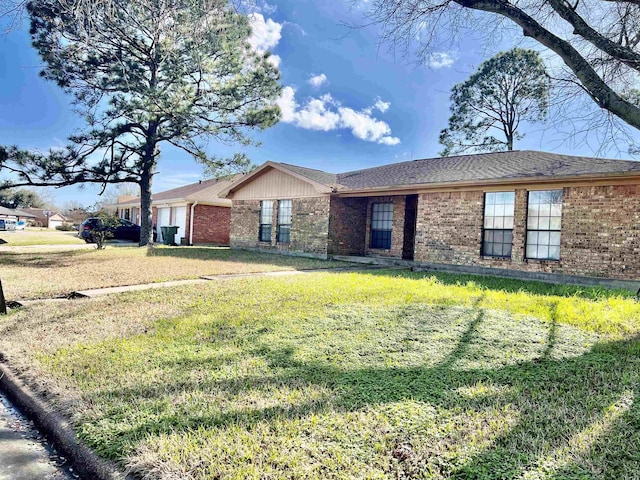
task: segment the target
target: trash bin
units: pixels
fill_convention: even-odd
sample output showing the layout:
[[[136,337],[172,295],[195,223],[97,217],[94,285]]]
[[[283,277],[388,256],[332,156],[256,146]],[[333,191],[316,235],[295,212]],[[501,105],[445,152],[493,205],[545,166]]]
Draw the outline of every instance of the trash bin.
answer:
[[[163,244],[169,246],[175,245],[175,236],[179,228],[178,226],[162,226],[161,229],[163,240]]]

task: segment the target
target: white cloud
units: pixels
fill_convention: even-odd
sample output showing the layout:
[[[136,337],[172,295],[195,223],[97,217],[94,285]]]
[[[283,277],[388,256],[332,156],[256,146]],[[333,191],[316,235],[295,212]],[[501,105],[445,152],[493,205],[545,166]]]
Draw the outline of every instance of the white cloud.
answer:
[[[312,98],[303,106],[298,105],[295,99],[295,91],[292,87],[288,86],[283,89],[280,99],[277,102],[282,112],[282,121],[309,130],[329,131],[341,129],[349,129],[355,137],[362,140],[387,145],[398,145],[401,139],[391,136],[391,128],[387,123],[372,116],[372,112],[374,108],[385,112],[391,105],[378,99],[373,107],[357,111],[348,107],[344,107],[328,93],[318,98]]]
[[[303,109],[299,110],[296,114],[296,123],[300,128],[315,130],[330,131],[338,128],[341,118],[339,114],[330,110],[327,103],[321,99],[311,99]]]
[[[386,136],[381,138],[378,142],[379,143],[392,146],[397,145],[401,143],[400,139],[398,137]]]
[[[384,102],[379,97],[374,105],[374,108],[378,109],[380,112],[385,113],[390,107],[390,102]]]
[[[249,41],[250,45],[258,52],[263,53],[277,46],[281,38],[282,25],[270,19],[265,19],[261,13],[251,13],[249,16],[249,21],[252,31]]]
[[[451,67],[455,61],[455,58],[453,54],[449,52],[433,52],[428,56],[427,61],[428,66],[434,69],[447,68]]]
[[[273,65],[274,67],[279,68],[281,64],[281,57],[277,55],[272,54],[268,57],[267,61]]]
[[[327,76],[323,73],[318,75],[314,75],[309,78],[308,83],[312,86],[316,88],[318,88],[327,82]]]
[[[297,106],[295,99],[295,92],[293,88],[289,86],[283,88],[281,95],[277,102],[276,102],[279,107],[281,111],[282,117],[282,121],[286,123],[295,123],[296,119],[296,110]]]

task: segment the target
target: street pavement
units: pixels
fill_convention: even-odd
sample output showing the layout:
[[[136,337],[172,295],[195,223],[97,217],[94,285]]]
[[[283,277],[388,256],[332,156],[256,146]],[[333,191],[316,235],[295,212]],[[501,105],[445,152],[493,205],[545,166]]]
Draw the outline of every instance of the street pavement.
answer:
[[[0,480],[73,480],[78,478],[67,464],[67,460],[54,451],[43,436],[34,428],[32,424],[16,411],[0,393]]]

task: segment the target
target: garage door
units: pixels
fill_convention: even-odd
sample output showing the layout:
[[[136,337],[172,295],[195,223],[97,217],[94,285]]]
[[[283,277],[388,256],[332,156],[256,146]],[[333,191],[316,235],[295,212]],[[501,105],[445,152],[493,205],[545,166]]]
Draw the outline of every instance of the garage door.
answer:
[[[175,238],[175,242],[179,244],[181,243],[181,238],[186,237],[186,229],[187,209],[186,205],[183,207],[172,207],[172,225],[179,227]]]
[[[170,226],[170,219],[171,209],[168,207],[164,208],[158,208],[157,227],[157,242],[163,242],[162,236],[161,229],[162,226]]]

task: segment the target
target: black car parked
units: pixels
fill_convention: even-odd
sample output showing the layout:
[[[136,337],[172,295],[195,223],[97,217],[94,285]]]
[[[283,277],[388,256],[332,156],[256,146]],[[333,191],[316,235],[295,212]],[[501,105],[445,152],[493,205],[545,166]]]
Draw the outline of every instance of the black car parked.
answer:
[[[112,235],[110,238],[139,242],[140,238],[140,226],[123,219],[118,219],[118,226],[108,227],[108,229]],[[95,239],[92,235],[93,231],[103,228],[101,218],[93,217],[85,220],[79,227],[78,237],[82,238],[88,243],[95,243]]]

